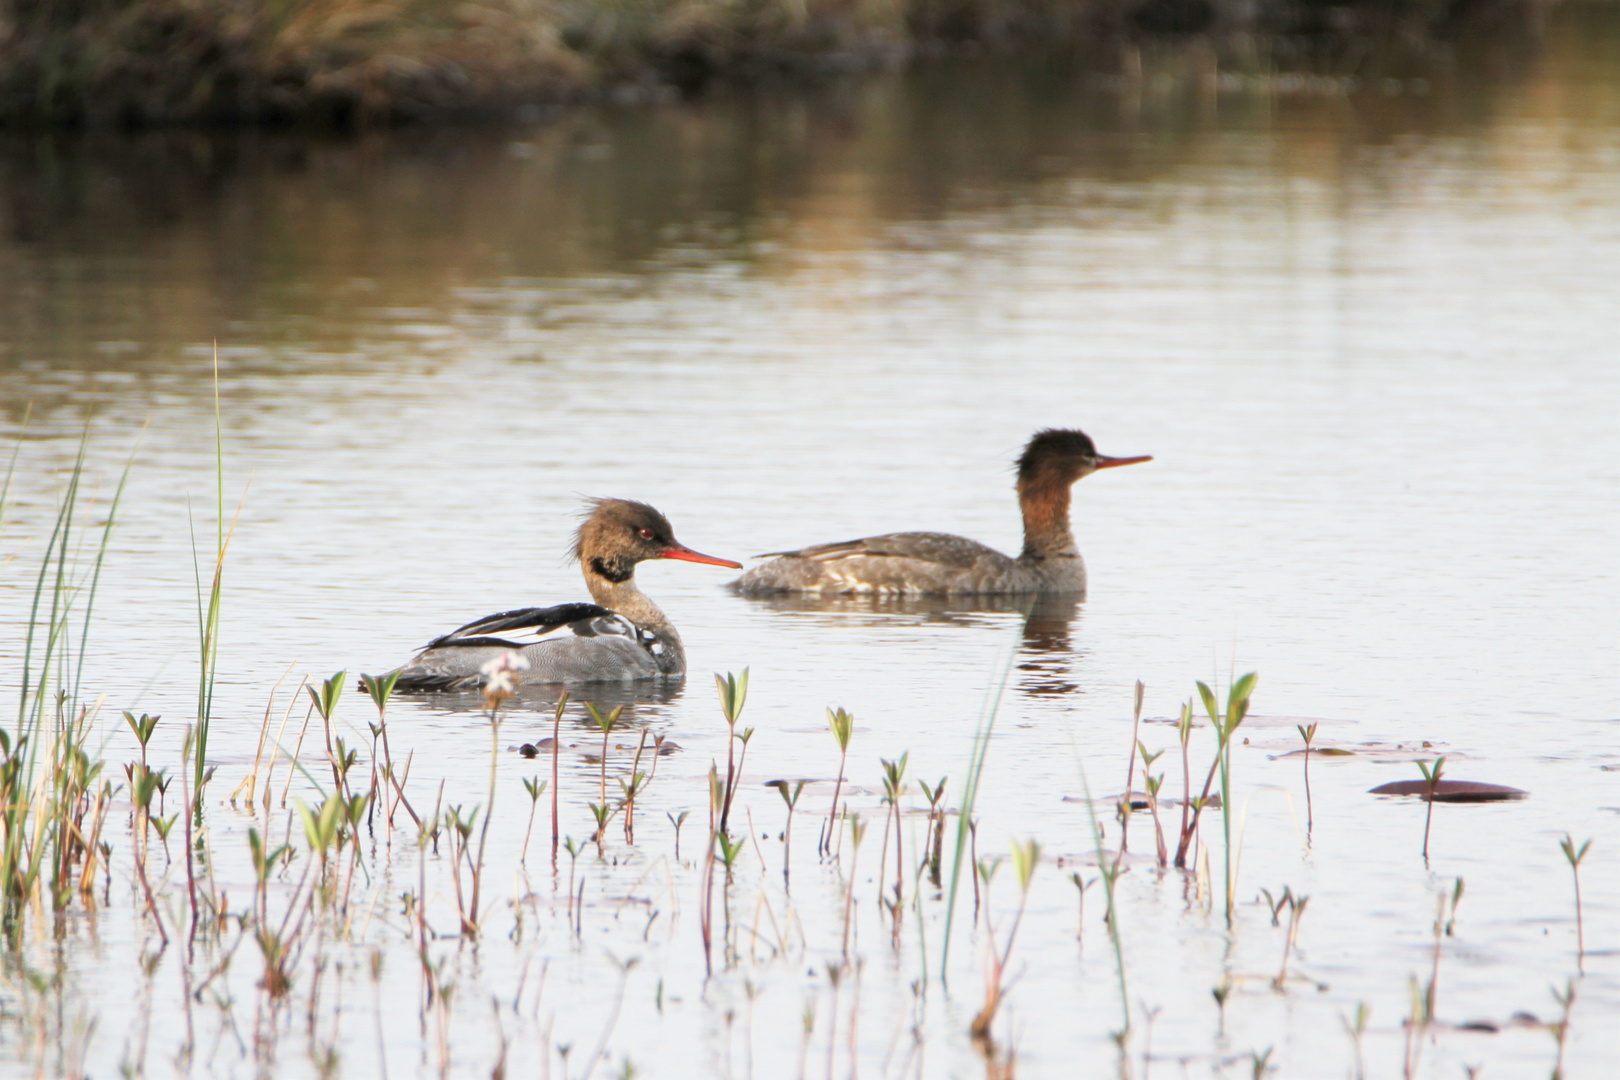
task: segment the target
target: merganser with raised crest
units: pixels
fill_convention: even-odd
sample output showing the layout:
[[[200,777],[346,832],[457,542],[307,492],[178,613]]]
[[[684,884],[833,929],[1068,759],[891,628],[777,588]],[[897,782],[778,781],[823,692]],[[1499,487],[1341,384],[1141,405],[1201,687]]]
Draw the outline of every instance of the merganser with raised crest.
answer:
[[[572,555],[579,561],[593,603],[580,602],[502,612],[471,622],[435,639],[400,670],[398,690],[464,690],[478,688],[484,682],[483,665],[508,650],[520,651],[529,666],[524,681],[549,683],[622,681],[657,678],[680,678],[685,672],[684,650],[678,633],[660,608],[635,585],[634,574],[637,563],[653,559],[670,559],[741,569],[741,563],[697,553],[676,541],[669,520],[648,504],[620,499],[593,499],[576,534]]]
[[[1149,461],[1152,456],[1110,457],[1098,453],[1091,439],[1080,430],[1049,429],[1036,432],[1019,456],[1016,488],[1023,516],[1025,542],[1022,553],[1015,559],[966,537],[934,532],[901,532],[768,554],[769,561],[753,568],[729,585],[739,593],[758,596],[783,593],[912,595],[1065,594],[1084,597],[1087,582],[1084,563],[1076,545],[1069,519],[1070,486],[1095,471]]]

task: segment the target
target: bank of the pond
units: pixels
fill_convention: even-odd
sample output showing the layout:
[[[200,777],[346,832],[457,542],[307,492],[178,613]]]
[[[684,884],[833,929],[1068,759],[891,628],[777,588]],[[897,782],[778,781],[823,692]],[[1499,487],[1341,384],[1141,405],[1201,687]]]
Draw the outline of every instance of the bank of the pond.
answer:
[[[1553,0],[1271,0],[672,0],[0,0],[0,121],[14,124],[317,123],[332,124],[500,115],[533,106],[608,96],[635,98],[692,90],[716,79],[801,78],[904,62],[915,55],[984,47],[1095,50],[1110,58],[1145,40],[1196,37],[1219,63],[1335,74],[1367,74],[1369,56],[1389,57],[1370,66],[1397,64],[1474,28],[1526,23]]]

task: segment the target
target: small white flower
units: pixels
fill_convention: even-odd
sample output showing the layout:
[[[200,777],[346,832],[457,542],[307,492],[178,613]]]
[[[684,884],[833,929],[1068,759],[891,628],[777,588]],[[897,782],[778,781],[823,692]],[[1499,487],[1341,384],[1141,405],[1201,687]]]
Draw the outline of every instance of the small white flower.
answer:
[[[529,668],[529,662],[520,652],[508,650],[493,658],[481,667],[481,673],[485,678],[484,693],[488,696],[511,696],[521,679],[521,673]]]

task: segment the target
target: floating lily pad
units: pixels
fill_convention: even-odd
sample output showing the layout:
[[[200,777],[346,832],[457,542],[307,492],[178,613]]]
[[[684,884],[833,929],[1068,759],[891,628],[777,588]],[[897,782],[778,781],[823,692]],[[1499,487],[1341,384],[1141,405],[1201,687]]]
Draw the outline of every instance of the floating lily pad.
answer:
[[[1466,803],[1508,801],[1526,799],[1529,793],[1523,790],[1504,785],[1471,781],[1442,780],[1433,786],[1432,801]],[[1369,790],[1371,794],[1385,795],[1430,797],[1431,792],[1430,783],[1420,779],[1387,783]]]

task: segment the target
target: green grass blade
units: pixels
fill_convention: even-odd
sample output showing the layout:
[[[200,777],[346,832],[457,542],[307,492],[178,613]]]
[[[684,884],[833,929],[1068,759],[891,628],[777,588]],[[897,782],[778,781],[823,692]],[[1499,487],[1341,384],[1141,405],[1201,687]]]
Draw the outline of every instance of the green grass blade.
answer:
[[[139,448],[139,439],[136,448],[132,450],[121,476],[108,512],[94,564],[85,605],[79,650],[73,681],[72,695],[75,702],[79,701],[82,684],[82,675],[89,632],[90,621],[99,584],[99,580],[119,507]]]
[[[1095,809],[1081,755],[1070,732],[1071,749],[1080,778],[1094,845],[1095,856],[1105,891],[1110,935],[1115,954],[1123,1022],[1122,1033],[1129,1033],[1131,1023],[1122,942],[1119,930],[1119,914],[1115,904],[1115,876],[1108,866],[1101,828],[1097,820]]]
[[[973,741],[969,764],[962,792],[946,913],[940,969],[942,979],[948,978],[948,960],[954,914],[962,868],[968,856],[968,842],[973,809],[992,731],[1006,684],[1017,653],[1017,643],[1008,647],[997,678],[987,693]]]

